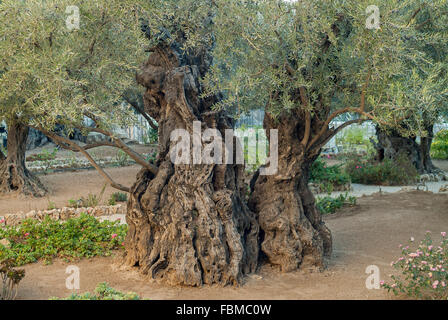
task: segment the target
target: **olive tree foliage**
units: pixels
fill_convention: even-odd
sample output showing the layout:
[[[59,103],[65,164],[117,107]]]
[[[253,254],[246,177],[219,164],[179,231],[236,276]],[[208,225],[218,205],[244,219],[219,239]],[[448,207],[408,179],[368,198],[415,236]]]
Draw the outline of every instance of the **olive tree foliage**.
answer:
[[[392,94],[405,106],[407,111],[401,119],[392,125],[381,125],[377,127],[377,135],[378,141],[376,145],[379,161],[386,158],[394,160],[401,156],[406,156],[409,161],[413,163],[419,173],[436,173],[440,171],[432,163],[430,153],[433,137],[434,124],[448,111],[448,58],[448,1],[418,1],[409,4],[401,10],[404,16],[408,17],[407,30],[403,36],[405,45],[408,53],[402,57],[405,67],[403,73],[394,78]],[[417,137],[421,137],[419,143]]]
[[[432,126],[448,109],[448,1],[418,1],[410,7],[408,6],[403,9],[404,12],[413,12],[407,23],[408,30],[405,36],[405,43],[410,53],[404,56],[404,62],[406,66],[404,77],[398,78],[394,85],[397,96],[411,106],[408,116],[399,128],[404,135],[418,135],[423,136],[432,135],[432,132],[427,132],[428,126]],[[414,58],[411,52],[417,52],[420,54]]]
[[[85,133],[93,131],[109,135],[110,145],[119,144],[110,133],[113,127],[133,123],[135,116],[134,110],[121,106],[123,92],[135,83],[135,72],[145,57],[144,50],[145,39],[140,27],[141,13],[136,1],[107,0],[93,1],[69,0],[50,0],[46,1],[32,0],[23,1],[1,0],[0,8],[0,120],[5,120],[10,128],[15,124],[40,130],[52,138],[57,143],[74,151],[85,153],[92,146],[82,149],[62,137],[58,137],[52,132],[56,124],[63,124],[68,131],[78,128]],[[95,121],[95,127],[85,128],[85,116]],[[87,153],[88,160],[93,160]]]
[[[327,122],[347,113],[357,114],[362,118],[385,124],[395,124],[412,113],[418,115],[413,103],[416,99],[433,101],[435,106],[438,98],[435,90],[429,90],[411,75],[416,71],[408,65],[420,66],[425,57],[423,50],[429,37],[435,43],[442,34],[435,35],[421,34],[417,36],[412,17],[421,6],[446,6],[446,1],[389,0],[379,3],[379,29],[368,28],[366,23],[373,12],[365,12],[371,1],[291,1],[263,0],[244,1],[222,1],[215,21],[217,28],[215,54],[219,63],[214,64],[213,71],[207,76],[206,81],[210,88],[226,92],[227,99],[215,107],[220,108],[237,105],[241,110],[266,106],[268,112],[275,116],[296,109],[302,109]],[[434,65],[425,70],[429,86],[434,86],[433,81],[440,69],[440,65]],[[401,83],[403,78],[409,81],[405,84]],[[409,45],[410,38],[415,45]]]
[[[0,29],[1,71],[0,104],[2,118],[7,120],[15,117],[22,119],[25,123],[50,129],[57,123],[82,124],[86,113],[93,113],[97,116],[106,119],[105,123],[120,125],[128,122],[132,113],[113,108],[120,102],[123,91],[133,84],[136,70],[143,58],[144,39],[138,23],[139,18],[137,10],[132,8],[135,1],[68,1],[64,0],[42,1],[33,0],[21,1],[3,0],[0,6],[0,16],[2,28]],[[77,9],[79,9],[79,29],[69,24],[75,22]]]

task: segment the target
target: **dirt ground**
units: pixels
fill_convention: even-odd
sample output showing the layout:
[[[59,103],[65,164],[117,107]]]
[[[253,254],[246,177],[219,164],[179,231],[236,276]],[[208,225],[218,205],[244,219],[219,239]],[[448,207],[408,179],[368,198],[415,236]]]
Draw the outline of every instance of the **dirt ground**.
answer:
[[[8,213],[16,213],[20,211],[27,212],[34,210],[45,210],[49,208],[50,203],[54,203],[58,208],[67,206],[69,200],[77,200],[83,197],[87,197],[89,193],[95,194],[99,196],[106,181],[98,172],[93,170],[78,170],[73,172],[69,171],[47,174],[37,174],[39,178],[49,190],[48,195],[44,198],[39,199],[24,197],[18,198],[14,196],[0,196],[0,215]],[[142,167],[136,165],[134,166],[119,168],[106,168],[105,171],[116,181],[124,185],[130,187],[135,181],[136,175]],[[110,147],[100,147],[89,153],[99,158],[112,157],[116,156],[119,149]],[[62,149],[57,152],[56,158],[69,158],[73,156],[78,158],[85,159],[83,155]],[[46,150],[51,152],[55,148],[55,144],[48,144],[42,147],[27,152],[27,157],[34,154],[38,154]],[[134,145],[130,147],[140,153],[150,153],[154,151],[154,148],[150,146]],[[102,198],[102,204],[106,204],[111,194],[118,191],[108,186],[107,185]]]
[[[394,272],[389,263],[400,255],[398,245],[406,243],[412,236],[420,240],[428,229],[437,237],[443,231],[448,231],[448,196],[443,194],[435,194],[416,191],[414,192],[372,196],[360,198],[358,207],[349,208],[334,215],[325,217],[326,222],[332,231],[334,239],[334,251],[326,271],[312,273],[305,270],[286,274],[282,274],[274,268],[267,266],[262,267],[259,274],[248,277],[245,284],[238,288],[205,287],[201,288],[175,288],[152,282],[139,275],[135,270],[122,271],[115,265],[116,257],[90,259],[72,263],[80,268],[81,282],[81,292],[92,291],[98,282],[107,282],[113,287],[124,292],[133,291],[148,299],[216,299],[220,300],[249,299],[397,299],[383,290],[367,290],[365,284],[368,275],[364,272],[369,265],[379,266],[381,279],[388,279],[388,275]],[[67,297],[71,292],[65,288],[67,263],[57,261],[48,267],[40,263],[25,266],[26,276],[21,284],[18,299],[46,299],[51,296]]]
[[[105,183],[105,179],[95,170],[80,170],[75,172],[64,172],[38,176],[40,179],[49,190],[49,194],[43,198],[37,198],[23,197],[19,198],[12,196],[0,196],[0,215],[5,213],[28,212],[32,210],[47,210],[50,202],[54,202],[57,208],[67,206],[69,199],[77,200],[83,197],[87,197],[89,193],[99,195]],[[116,181],[126,186],[130,186],[135,182],[137,174],[142,167],[136,165],[135,166],[118,168],[106,168],[105,170]],[[111,194],[118,191],[107,185],[102,198],[102,204],[106,204]]]
[[[326,222],[332,231],[334,239],[334,251],[326,270],[321,273],[305,271],[282,274],[276,269],[269,266],[263,266],[258,274],[247,277],[244,285],[238,288],[205,287],[201,288],[175,288],[155,283],[141,276],[134,270],[119,270],[114,257],[89,259],[72,263],[80,268],[81,276],[81,292],[92,291],[99,282],[107,282],[113,287],[122,291],[134,291],[148,299],[222,299],[226,300],[239,299],[396,299],[383,290],[366,290],[365,282],[368,275],[364,272],[369,265],[379,266],[381,273],[381,279],[388,279],[388,275],[394,272],[389,263],[400,255],[398,245],[406,242],[411,236],[421,240],[427,229],[438,235],[443,231],[448,231],[448,195],[417,192],[376,195],[360,198],[357,207],[345,209],[335,215],[325,217]],[[48,198],[40,199],[26,198],[0,197],[0,213],[13,213],[23,211],[46,209],[50,200],[58,207],[66,205],[69,199],[76,199],[91,193],[99,194],[104,184],[104,180],[95,170],[81,170],[76,172],[69,172],[40,175],[41,179],[50,190]],[[26,275],[20,286],[18,299],[47,299],[51,296],[65,297],[72,293],[65,288],[67,262],[55,261],[52,265],[46,266],[40,263],[25,265]],[[129,186],[134,182],[140,166],[105,169],[113,178],[125,185]],[[102,202],[107,200],[114,189],[107,187]],[[436,165],[448,171],[448,162],[435,162]]]

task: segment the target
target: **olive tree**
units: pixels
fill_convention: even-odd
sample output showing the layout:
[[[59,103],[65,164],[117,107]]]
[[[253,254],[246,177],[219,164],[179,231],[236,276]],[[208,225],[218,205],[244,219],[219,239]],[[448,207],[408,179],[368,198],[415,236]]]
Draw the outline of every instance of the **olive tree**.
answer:
[[[412,25],[408,24],[410,18],[418,8],[420,1],[382,1],[380,7],[370,6],[370,1],[308,0],[289,2],[275,0],[221,1],[215,18],[216,32],[215,64],[205,79],[210,92],[222,92],[225,98],[214,106],[216,110],[235,108],[242,110],[265,106],[264,126],[268,135],[271,129],[278,129],[278,174],[271,176],[255,176],[249,203],[250,207],[257,215],[260,225],[261,248],[271,263],[279,266],[284,272],[307,266],[321,267],[332,249],[332,237],[315,205],[315,199],[308,186],[310,167],[319,155],[323,146],[339,131],[351,124],[371,120],[384,125],[397,123],[409,114],[408,99],[396,87],[397,80],[404,77],[408,72],[404,57],[413,57],[419,53],[405,43],[406,34],[414,34]],[[332,121],[348,114],[352,118],[338,127],[331,126]]]
[[[199,286],[205,284],[237,285],[242,282],[243,276],[256,270],[258,262],[258,223],[253,212],[249,210],[246,201],[246,190],[243,183],[244,175],[242,165],[214,162],[192,163],[190,153],[186,154],[190,161],[180,164],[173,160],[172,154],[176,155],[177,137],[171,136],[180,129],[188,135],[187,147],[195,145],[202,151],[208,142],[206,136],[210,130],[224,137],[226,130],[234,126],[226,110],[215,111],[211,108],[223,98],[219,92],[203,97],[204,87],[201,80],[209,71],[214,62],[212,51],[215,40],[216,26],[213,21],[217,9],[216,2],[209,0],[153,0],[148,2],[144,27],[149,43],[148,50],[150,54],[137,76],[137,82],[145,89],[143,111],[157,121],[159,142],[156,162],[157,170],[153,171],[143,168],[131,189],[126,217],[129,229],[125,243],[124,265],[138,268],[153,279],[162,280],[175,285]]]
[[[408,72],[396,80],[397,89],[410,107],[408,109],[408,114],[398,126],[378,126],[377,129],[379,160],[388,159],[395,160],[399,154],[406,156],[409,160],[415,166],[419,173],[430,173],[439,171],[431,161],[430,152],[433,136],[433,125],[440,120],[440,116],[447,113],[448,107],[448,50],[448,1],[420,1],[416,7],[404,8],[404,12],[409,9],[414,10],[408,21],[409,30],[404,36],[404,44],[414,53],[404,57]],[[420,143],[417,142],[417,136],[420,136]]]
[[[135,73],[144,56],[144,37],[140,27],[140,10],[134,1],[107,1],[51,0],[43,2],[36,0],[22,1],[2,0],[0,5],[0,120],[6,121],[8,130],[8,140],[7,155],[2,155],[0,167],[0,192],[16,192],[27,195],[42,196],[47,191],[44,185],[25,168],[25,148],[29,128],[40,130],[61,146],[84,153],[112,185],[123,190],[129,189],[114,182],[94,161],[86,151],[99,145],[110,145],[122,147],[140,162],[150,166],[120,142],[111,132],[115,126],[122,126],[133,122],[134,114],[132,109],[121,106],[124,91],[135,84]],[[55,125],[63,125],[67,130],[80,129],[84,134],[93,131],[105,134],[109,139],[101,144],[88,145],[82,148],[78,144],[54,133]],[[94,127],[85,127],[86,116],[96,122]]]

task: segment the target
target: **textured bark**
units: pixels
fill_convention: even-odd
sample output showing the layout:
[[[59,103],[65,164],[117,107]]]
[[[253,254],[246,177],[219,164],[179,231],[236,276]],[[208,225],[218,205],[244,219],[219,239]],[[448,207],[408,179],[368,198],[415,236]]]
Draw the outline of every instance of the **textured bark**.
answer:
[[[147,170],[142,170],[137,177],[137,181],[131,189],[126,220],[129,226],[129,230],[125,243],[126,252],[124,257],[125,265],[138,266],[143,273],[173,285],[199,286],[205,284],[237,285],[241,283],[243,276],[256,270],[258,259],[258,225],[255,215],[248,208],[244,200],[243,167],[234,165],[174,165],[170,159],[170,150],[176,143],[170,141],[170,133],[176,129],[185,129],[192,135],[193,121],[202,121],[202,130],[209,128],[216,128],[224,135],[223,130],[232,126],[225,114],[211,112],[211,107],[217,98],[200,99],[201,87],[199,80],[211,63],[206,53],[195,57],[181,57],[173,47],[160,47],[156,47],[136,80],[147,89],[144,97],[145,111],[158,122],[159,138],[158,171],[156,175]]]
[[[250,207],[259,217],[262,250],[271,264],[278,265],[283,272],[289,272],[304,267],[315,267],[320,268],[324,266],[324,258],[330,256],[332,249],[332,237],[330,231],[325,225],[315,205],[315,199],[308,186],[310,167],[320,154],[320,149],[314,149],[306,151],[305,147],[299,143],[304,130],[303,126],[305,119],[299,115],[291,115],[282,117],[278,122],[273,121],[267,113],[264,122],[264,126],[268,134],[270,129],[278,129],[279,149],[278,175],[269,176],[257,176],[249,202]]]
[[[25,166],[25,161],[26,143],[29,131],[28,127],[24,126],[19,123],[13,122],[8,124],[8,135],[7,150],[8,150],[6,159],[2,160],[0,164],[0,193],[14,193],[33,196],[37,197],[41,197],[45,195],[47,191],[39,179],[30,173]]]
[[[426,127],[429,134],[429,137],[422,137],[420,144],[418,144],[415,137],[404,137],[394,130],[385,131],[378,127],[376,131],[378,142],[375,146],[378,154],[378,160],[381,161],[387,159],[395,160],[401,155],[399,154],[406,156],[411,163],[415,166],[419,174],[434,173],[439,170],[433,165],[430,154],[433,137],[433,125]]]

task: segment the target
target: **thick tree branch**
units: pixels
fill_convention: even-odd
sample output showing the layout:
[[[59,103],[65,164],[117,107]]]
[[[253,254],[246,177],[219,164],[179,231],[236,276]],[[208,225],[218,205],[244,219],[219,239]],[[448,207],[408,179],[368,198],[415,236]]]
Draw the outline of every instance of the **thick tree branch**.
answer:
[[[303,138],[301,142],[301,145],[305,148],[307,147],[309,140],[311,132],[311,115],[309,110],[305,110],[306,114],[305,130]],[[300,87],[299,92],[300,90],[300,96],[302,104],[305,108],[309,107],[308,106],[308,99],[306,93],[306,91],[304,87]]]
[[[140,98],[133,99],[129,94],[124,94],[123,96],[124,100],[128,103],[140,114],[145,118],[148,123],[154,130],[158,130],[158,129],[157,125],[155,125],[153,120],[148,115],[144,110],[144,109],[142,106],[143,102],[141,105],[137,100]]]
[[[361,100],[359,108],[353,108],[349,107],[338,110],[334,112],[327,119],[322,127],[320,131],[314,138],[311,142],[308,147],[312,146],[328,131],[328,127],[333,120],[339,116],[346,113],[355,113],[365,117],[368,119],[372,120],[375,118],[369,113],[365,112],[365,101],[368,88],[370,81],[371,75],[371,71],[369,68],[366,78],[365,82],[362,89],[361,96]]]
[[[351,120],[346,122],[335,129],[329,130],[330,134],[321,142],[318,144],[322,147],[326,144],[335,136],[342,130],[350,125],[358,123],[359,124],[369,120],[370,119],[354,119],[356,120]]]
[[[119,148],[129,155],[132,159],[155,175],[157,174],[158,170],[156,166],[152,164],[147,162],[142,156],[127,146],[123,141],[112,134],[111,132],[96,127],[94,128],[84,128],[89,131],[100,133],[110,138],[116,145]],[[89,113],[84,114],[94,121],[97,126],[98,124],[98,119],[93,115]]]
[[[82,153],[88,160],[97,171],[109,182],[110,186],[121,191],[130,193],[130,188],[124,186],[114,181],[111,176],[108,175],[96,162],[85,149],[69,139],[62,137],[44,129],[39,127],[28,126],[40,131],[52,139],[55,143],[59,145],[63,148],[67,148],[68,145],[70,148],[78,150],[78,152]]]

